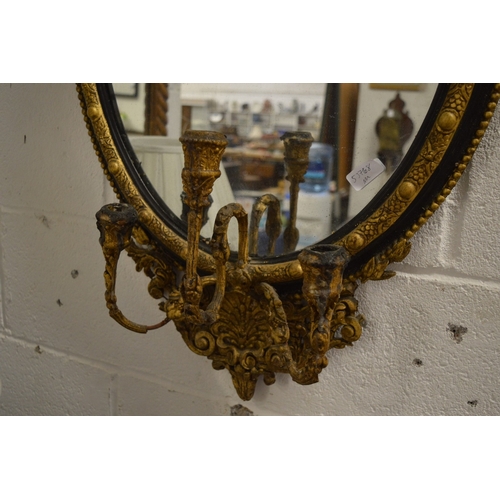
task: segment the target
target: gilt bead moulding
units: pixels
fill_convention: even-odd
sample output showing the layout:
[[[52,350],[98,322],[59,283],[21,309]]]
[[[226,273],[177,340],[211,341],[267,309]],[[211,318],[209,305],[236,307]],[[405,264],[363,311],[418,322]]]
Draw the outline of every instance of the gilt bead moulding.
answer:
[[[317,382],[329,360],[328,349],[352,346],[362,335],[363,317],[359,314],[355,291],[362,282],[391,278],[396,273],[385,270],[390,263],[403,260],[411,249],[410,239],[446,199],[469,163],[487,127],[500,95],[499,84],[440,84],[428,113],[411,147],[390,179],[358,215],[325,239],[300,251],[294,251],[295,229],[290,222],[283,232],[289,252],[276,257],[259,258],[251,254],[253,213],[249,226],[247,213],[239,203],[231,203],[220,210],[214,223],[213,238],[208,242],[200,238],[200,229],[212,187],[220,175],[219,164],[227,141],[221,133],[188,131],[181,138],[185,161],[182,175],[187,215],[185,223],[176,217],[155,191],[144,174],[124,131],[110,84],[78,84],[77,89],[85,121],[99,161],[120,202],[102,208],[97,216],[105,262],[105,300],[111,316],[126,328],[143,333],[173,321],[190,350],[211,359],[214,369],[226,369],[230,372],[236,391],[243,400],[251,399],[260,376],[267,385],[274,383],[276,373],[288,373],[296,383],[305,385]],[[117,261],[123,249],[136,263],[137,268],[150,278],[149,292],[166,316],[163,322],[153,326],[138,325],[124,316],[118,308],[115,293]],[[301,179],[300,166],[306,163],[311,139],[298,132],[283,135],[285,168],[289,179]],[[279,203],[269,196],[259,202],[257,210],[268,211],[269,235],[278,235],[281,229],[272,211],[279,211]],[[234,217],[238,224],[238,248],[229,248],[227,236],[229,222]]]

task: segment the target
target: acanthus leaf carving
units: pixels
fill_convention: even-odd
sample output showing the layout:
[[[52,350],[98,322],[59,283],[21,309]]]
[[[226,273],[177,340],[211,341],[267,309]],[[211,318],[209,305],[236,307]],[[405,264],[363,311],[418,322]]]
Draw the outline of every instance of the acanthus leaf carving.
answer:
[[[327,264],[307,270],[307,264],[294,260],[276,264],[252,263],[248,258],[246,213],[238,205],[224,207],[212,241],[213,255],[204,252],[198,245],[200,213],[215,179],[223,142],[222,138],[209,137],[210,151],[194,162],[202,171],[183,174],[187,192],[192,191],[188,219],[194,229],[188,242],[168,228],[147,204],[136,188],[117,153],[108,127],[99,107],[99,96],[92,85],[82,85],[82,106],[87,124],[100,139],[93,139],[96,152],[118,196],[131,203],[136,211],[133,222],[127,221],[129,233],[122,233],[123,223],[100,219],[105,260],[106,302],[114,319],[127,328],[143,333],[172,320],[191,351],[211,359],[214,369],[227,369],[231,374],[235,388],[242,399],[251,399],[260,376],[268,386],[276,381],[276,373],[288,373],[299,384],[317,383],[321,371],[328,365],[328,349],[343,349],[360,339],[364,320],[354,296],[360,282],[389,279],[396,273],[386,268],[393,262],[401,262],[412,248],[409,240],[441,204],[454,186],[471,158],[487,125],[500,94],[492,95],[488,113],[469,148],[444,188],[403,236],[377,255],[373,255],[351,275],[343,276],[344,262],[336,263],[331,274],[326,273]],[[311,246],[312,251],[336,252],[341,247],[351,256],[364,249],[395,223],[412,202],[440,163],[464,113],[473,84],[457,84],[449,89],[446,102],[418,157],[399,185],[383,204],[335,245]],[[138,270],[142,270],[150,279],[149,292],[154,298],[163,301],[159,304],[166,317],[161,323],[148,327],[128,321],[117,307],[114,286],[118,256],[123,248],[134,259]],[[237,262],[229,261],[229,250],[224,239],[228,219],[238,217],[240,239]],[[287,240],[290,248],[295,246],[296,232],[293,227]],[[115,205],[110,212],[125,211],[126,205]],[[296,285],[283,286],[295,282],[303,283],[302,290]],[[150,237],[142,228],[147,228],[157,239]],[[176,258],[164,251],[165,246]]]

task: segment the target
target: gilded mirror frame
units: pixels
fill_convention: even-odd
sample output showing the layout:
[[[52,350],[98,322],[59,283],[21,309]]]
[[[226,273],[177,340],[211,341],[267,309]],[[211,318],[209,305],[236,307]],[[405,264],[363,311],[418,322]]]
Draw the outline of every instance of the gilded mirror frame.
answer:
[[[168,207],[157,195],[136,158],[120,120],[111,84],[78,84],[77,89],[87,128],[103,170],[122,205],[98,212],[98,221],[105,258],[106,303],[113,318],[127,328],[142,333],[173,321],[190,350],[211,359],[214,369],[227,369],[231,374],[236,391],[243,400],[251,399],[259,376],[269,385],[275,382],[275,372],[288,373],[296,383],[305,385],[317,382],[319,373],[328,365],[327,350],[350,346],[361,337],[364,318],[359,314],[355,291],[361,282],[391,278],[395,273],[386,269],[389,264],[404,260],[411,248],[410,240],[446,199],[468,165],[484,134],[500,96],[500,84],[440,84],[423,124],[398,169],[372,200],[357,216],[323,240],[305,250],[275,257],[249,259],[241,243],[237,253],[212,237],[212,254],[208,243],[200,240]],[[130,322],[118,309],[114,292],[117,259],[124,248],[150,279],[149,292],[156,299],[165,300],[159,305],[167,317],[159,324],[148,327]],[[246,216],[238,207],[223,207],[221,217],[242,219]],[[184,153],[189,155],[194,144],[201,141],[195,133],[182,138]],[[126,219],[117,219],[113,210],[127,213],[128,234],[122,232]],[[219,150],[220,138],[206,141]],[[220,253],[226,253],[226,260],[221,264]],[[179,285],[178,275],[183,275],[183,283]]]
[[[345,273],[353,278],[372,279],[367,264],[372,267],[374,257],[385,260],[382,255],[390,253],[404,241],[408,241],[429,218],[449,194],[467,166],[483,135],[498,100],[499,87],[495,84],[441,84],[425,120],[403,163],[387,184],[361,212],[342,228],[318,243],[336,244],[344,247],[353,255]],[[117,196],[122,202],[129,203],[138,211],[140,223],[148,233],[177,258],[185,261],[187,254],[187,229],[155,194],[154,189],[145,178],[123,131],[109,84],[78,84],[78,93],[90,136],[102,167]],[[254,263],[271,283],[284,283],[300,280],[302,276],[296,253],[273,258],[256,259]],[[214,272],[214,260],[203,243],[200,249],[199,267],[202,272]]]

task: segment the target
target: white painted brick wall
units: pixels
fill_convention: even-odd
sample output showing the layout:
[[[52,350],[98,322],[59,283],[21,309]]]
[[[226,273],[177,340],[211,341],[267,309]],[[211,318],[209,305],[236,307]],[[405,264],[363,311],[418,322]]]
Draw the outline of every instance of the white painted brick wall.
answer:
[[[209,361],[190,352],[172,325],[143,336],[123,329],[108,316],[104,303],[103,261],[93,214],[111,198],[83,122],[74,84],[42,85],[0,84],[0,98],[0,348],[0,415],[230,415],[230,406],[241,403],[235,393],[228,373],[213,370]],[[359,290],[360,310],[368,320],[362,339],[352,348],[329,353],[330,363],[315,386],[301,387],[282,374],[271,388],[259,383],[254,400],[244,404],[257,415],[500,415],[498,387],[500,340],[500,238],[496,225],[500,209],[500,177],[492,176],[500,161],[500,115],[496,114],[470,170],[437,214],[414,238],[413,251],[404,263],[391,266],[400,273],[390,281],[368,283]],[[118,287],[118,302],[129,317],[139,322],[154,323],[162,316],[147,292],[147,278],[135,272],[131,259],[122,259]],[[468,328],[461,342],[456,342],[448,328],[449,323]]]

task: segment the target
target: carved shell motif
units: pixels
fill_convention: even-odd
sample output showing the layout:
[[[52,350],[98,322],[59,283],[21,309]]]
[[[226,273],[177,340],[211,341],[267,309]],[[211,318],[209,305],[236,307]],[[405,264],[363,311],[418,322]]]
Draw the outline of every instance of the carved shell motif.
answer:
[[[232,375],[233,383],[240,397],[246,401],[252,398],[258,378],[263,374],[265,383],[269,385],[275,382],[275,371],[286,371],[291,358],[288,346],[289,332],[280,302],[265,285],[259,284],[249,290],[234,290],[230,293],[226,294],[219,311],[219,317],[215,324],[207,331],[201,328],[192,336],[184,334],[184,338],[193,350],[200,352],[200,347],[206,347],[204,354],[213,361],[214,369],[228,369]]]

